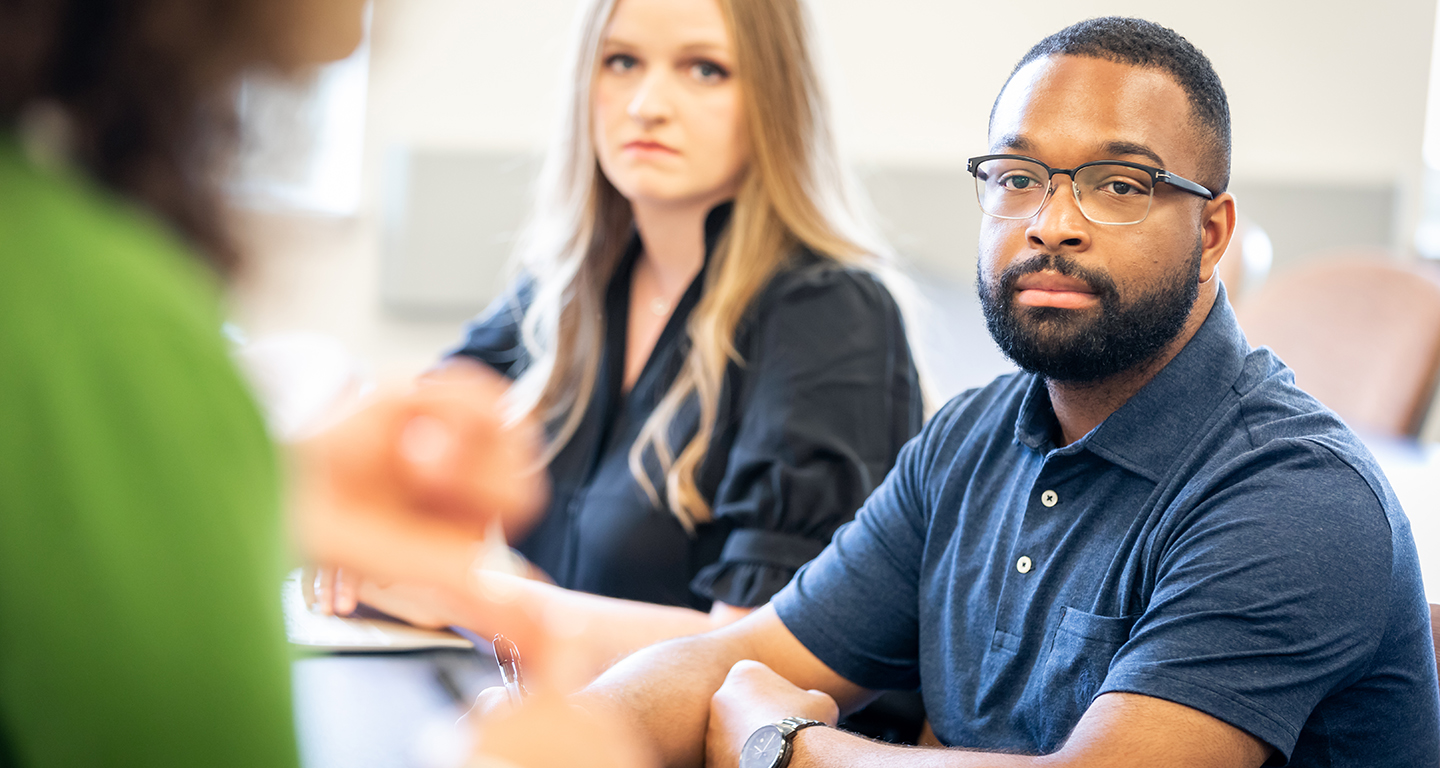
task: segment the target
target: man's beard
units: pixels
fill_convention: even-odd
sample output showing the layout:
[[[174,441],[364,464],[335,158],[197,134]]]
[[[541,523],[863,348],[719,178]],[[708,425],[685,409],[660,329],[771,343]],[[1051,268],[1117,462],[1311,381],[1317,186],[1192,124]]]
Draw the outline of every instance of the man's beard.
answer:
[[[1061,382],[1092,383],[1131,369],[1154,358],[1182,331],[1198,296],[1201,245],[1199,241],[1185,268],[1163,283],[1128,304],[1122,304],[1114,282],[1106,274],[1085,268],[1064,255],[1045,255],[1009,266],[993,285],[977,276],[977,286],[988,329],[1000,349],[1022,369]],[[1092,319],[1085,311],[1048,307],[1014,307],[1015,284],[1022,276],[1048,269],[1086,282],[1099,299],[1099,316]]]

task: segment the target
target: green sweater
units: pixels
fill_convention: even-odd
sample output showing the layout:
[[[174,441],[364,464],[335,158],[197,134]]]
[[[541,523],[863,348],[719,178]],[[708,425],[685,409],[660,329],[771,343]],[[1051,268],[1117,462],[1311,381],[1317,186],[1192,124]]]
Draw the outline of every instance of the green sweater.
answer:
[[[298,764],[279,596],[282,562],[277,467],[262,420],[224,348],[216,282],[187,249],[154,220],[77,176],[41,170],[27,163],[13,138],[0,132],[0,763],[35,768],[90,766],[283,767]]]

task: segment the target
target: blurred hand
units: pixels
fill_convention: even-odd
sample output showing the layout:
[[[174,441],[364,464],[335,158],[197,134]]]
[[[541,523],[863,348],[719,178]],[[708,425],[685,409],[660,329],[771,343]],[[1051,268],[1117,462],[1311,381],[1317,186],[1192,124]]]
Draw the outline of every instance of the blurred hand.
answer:
[[[456,596],[447,590],[428,585],[404,582],[385,584],[364,580],[358,587],[358,600],[384,613],[403,620],[411,625],[427,629],[440,629],[460,623],[455,603]]]
[[[487,758],[525,768],[572,768],[577,765],[592,768],[656,768],[659,764],[655,755],[626,725],[602,712],[592,712],[575,706],[559,695],[541,692],[527,698],[521,707],[511,707],[504,688],[490,688],[481,694],[470,717],[477,725],[475,764],[484,766]]]
[[[295,521],[298,541],[311,560],[380,579],[454,583],[475,556],[476,544],[496,520],[511,538],[531,524],[545,497],[543,469],[539,463],[540,432],[530,421],[507,425],[502,402],[507,382],[477,365],[452,365],[409,390],[385,393],[341,424],[300,446]]]
[[[748,660],[739,662],[732,668],[720,689],[712,696],[706,742],[706,768],[735,768],[743,745],[757,729],[788,717],[798,717],[819,720],[834,726],[838,720],[838,706],[830,696],[820,691],[800,689],[762,663]]]

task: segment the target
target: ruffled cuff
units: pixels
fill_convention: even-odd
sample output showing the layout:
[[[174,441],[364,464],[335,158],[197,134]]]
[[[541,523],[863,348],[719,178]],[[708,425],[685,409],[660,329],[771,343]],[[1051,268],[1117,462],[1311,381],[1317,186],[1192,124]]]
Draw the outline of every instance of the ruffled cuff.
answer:
[[[746,529],[732,531],[727,540],[719,561],[702,569],[692,581],[690,587],[696,594],[740,608],[754,608],[765,604],[788,583],[798,569],[823,551],[827,543],[792,534]]]

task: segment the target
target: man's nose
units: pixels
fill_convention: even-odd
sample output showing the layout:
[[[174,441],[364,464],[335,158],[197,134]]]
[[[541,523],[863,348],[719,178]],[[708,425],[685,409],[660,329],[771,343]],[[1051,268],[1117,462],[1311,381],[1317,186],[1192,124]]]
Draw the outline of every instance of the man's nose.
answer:
[[[1081,211],[1073,182],[1069,176],[1052,177],[1047,198],[1029,224],[1026,234],[1032,245],[1047,252],[1054,252],[1063,248],[1071,250],[1082,250],[1089,247],[1091,223]]]

